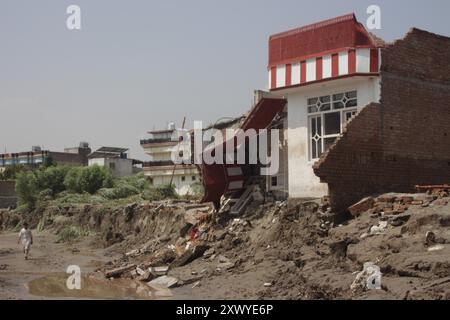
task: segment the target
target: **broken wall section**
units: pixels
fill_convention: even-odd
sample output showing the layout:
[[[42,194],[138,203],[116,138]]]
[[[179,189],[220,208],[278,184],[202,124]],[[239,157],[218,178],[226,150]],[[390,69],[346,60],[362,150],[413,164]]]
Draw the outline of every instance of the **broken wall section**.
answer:
[[[450,183],[450,38],[437,35],[413,28],[404,38],[382,49],[381,84],[381,104],[369,104],[348,124],[344,133],[314,166],[315,174],[328,184],[331,205],[335,211],[342,211],[363,197],[376,193],[397,192],[413,192],[415,184],[441,184]]]
[[[15,188],[15,181],[0,181],[0,209],[2,208],[15,207],[17,203],[17,200]]]

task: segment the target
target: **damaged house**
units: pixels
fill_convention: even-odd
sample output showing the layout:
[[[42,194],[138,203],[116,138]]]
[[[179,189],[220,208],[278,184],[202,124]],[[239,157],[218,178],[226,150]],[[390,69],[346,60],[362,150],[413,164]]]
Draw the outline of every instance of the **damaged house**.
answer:
[[[281,129],[280,142],[280,167],[277,174],[265,178],[265,190],[280,193],[290,198],[315,198],[329,195],[332,208],[337,211],[343,211],[364,196],[388,192],[413,192],[418,184],[442,184],[450,182],[450,38],[413,28],[403,39],[387,44],[370,33],[350,14],[270,36],[268,69],[269,93],[260,93],[257,101],[241,125],[242,130],[273,128]],[[207,191],[204,200],[217,202],[221,196],[234,193],[240,196],[258,174],[250,165],[204,164],[202,168],[203,181]]]

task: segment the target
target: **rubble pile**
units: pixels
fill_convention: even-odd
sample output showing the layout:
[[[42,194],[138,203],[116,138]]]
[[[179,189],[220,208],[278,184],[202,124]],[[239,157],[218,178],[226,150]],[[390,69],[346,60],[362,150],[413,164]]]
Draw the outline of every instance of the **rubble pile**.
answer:
[[[165,213],[170,216],[177,212],[178,230],[161,238],[161,233],[148,238],[147,242],[139,244],[138,238],[129,239],[127,249],[119,260],[100,269],[107,278],[123,277],[142,281],[153,287],[169,288],[176,292],[180,290],[196,298],[303,299],[415,299],[423,298],[442,299],[450,298],[450,238],[450,211],[448,190],[433,190],[419,194],[387,194],[365,199],[351,208],[353,219],[343,222],[329,210],[328,199],[293,201],[276,201],[268,198],[250,203],[239,217],[226,212],[215,213],[211,207],[198,204],[186,204],[175,206]],[[373,280],[373,287],[369,287],[368,278]]]
[[[450,188],[438,188],[429,189],[426,193],[410,194],[398,194],[390,193],[379,196],[375,198],[373,197],[368,197],[355,204],[348,208],[349,212],[355,217],[359,216],[362,213],[366,212],[371,215],[395,215],[404,213],[411,206],[416,206],[427,207],[431,205],[446,205],[449,201],[446,199],[449,195]]]

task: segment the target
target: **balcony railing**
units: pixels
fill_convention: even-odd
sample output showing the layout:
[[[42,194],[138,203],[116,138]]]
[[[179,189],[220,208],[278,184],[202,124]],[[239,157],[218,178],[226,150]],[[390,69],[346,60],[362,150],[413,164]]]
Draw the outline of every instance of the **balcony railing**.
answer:
[[[165,166],[172,166],[175,164],[172,161],[168,160],[164,161],[148,161],[143,163],[143,167],[148,167]]]
[[[144,139],[140,140],[140,144],[143,145],[152,143],[156,143],[173,142],[177,142],[175,141],[174,141],[170,138],[160,138],[156,139],[150,138],[152,139]]]

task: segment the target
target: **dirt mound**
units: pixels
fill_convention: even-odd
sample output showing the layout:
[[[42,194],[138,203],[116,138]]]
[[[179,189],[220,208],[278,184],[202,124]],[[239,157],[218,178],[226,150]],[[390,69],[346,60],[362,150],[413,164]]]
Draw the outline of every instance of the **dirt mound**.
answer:
[[[57,233],[68,226],[75,226],[98,233],[98,245],[107,246],[110,253],[122,253],[119,259],[99,269],[108,277],[131,278],[145,282],[154,281],[175,287],[194,298],[261,299],[450,299],[450,210],[448,194],[430,198],[426,195],[402,195],[388,194],[358,204],[358,214],[352,219],[341,223],[342,217],[331,213],[324,202],[318,200],[257,203],[250,204],[241,216],[234,216],[227,213],[213,214],[210,207],[192,203],[159,202],[128,205],[114,208],[94,205],[84,205],[48,208],[32,221],[40,228],[50,229]],[[15,213],[0,214],[2,225],[14,224]],[[374,275],[380,276],[372,283],[367,280]],[[416,197],[426,197],[426,201],[419,201]],[[377,288],[368,288],[372,284]]]
[[[163,265],[169,267],[168,275],[178,280],[177,285],[191,290],[192,296],[200,298],[335,299],[448,299],[450,291],[450,236],[449,228],[450,209],[444,197],[426,205],[410,205],[399,213],[388,214],[370,211],[360,213],[358,217],[341,224],[336,223],[337,219],[318,201],[307,201],[292,203],[281,202],[251,205],[241,217],[235,217],[227,214],[217,217],[216,221],[210,220],[188,225],[186,236],[175,237],[155,247],[153,252],[136,257],[128,256],[109,267],[129,265],[134,266],[119,276],[138,278],[147,280],[158,276],[146,274],[144,278],[140,275],[146,268]],[[379,289],[367,289],[365,278],[357,277],[368,261],[381,272],[381,284]]]

